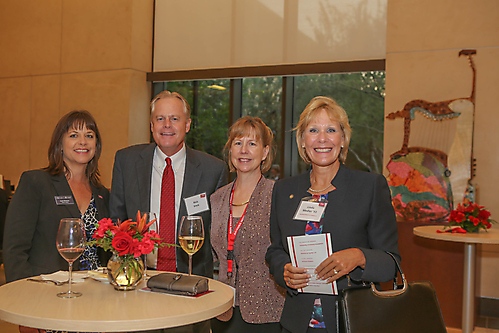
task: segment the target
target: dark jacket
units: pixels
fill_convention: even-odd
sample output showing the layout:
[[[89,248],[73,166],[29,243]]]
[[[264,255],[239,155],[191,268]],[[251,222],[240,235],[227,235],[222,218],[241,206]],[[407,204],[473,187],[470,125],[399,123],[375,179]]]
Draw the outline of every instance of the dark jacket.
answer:
[[[337,189],[329,193],[323,224],[323,233],[330,233],[334,252],[350,248],[358,248],[364,253],[366,260],[365,270],[358,267],[349,274],[352,280],[359,281],[385,282],[393,279],[395,272],[395,265],[391,257],[384,251],[392,252],[400,259],[398,248],[398,237],[396,219],[386,179],[381,174],[373,174],[350,169],[341,165],[332,183]],[[298,176],[285,179],[277,182],[274,188],[271,216],[271,234],[272,244],[267,251],[266,259],[276,280],[281,286],[286,287],[283,276],[284,266],[290,262],[287,237],[305,234],[306,221],[292,220],[301,199],[311,195],[306,191],[310,186],[310,172]],[[287,287],[288,292],[281,320],[283,327],[292,332],[306,332],[312,313],[314,301],[318,296],[321,300],[326,327],[331,333],[336,331],[335,302],[338,296],[301,293]],[[338,288],[343,289],[350,285],[346,276],[337,280]]]
[[[6,280],[8,282],[24,278],[68,269],[68,264],[57,251],[56,244],[56,238],[60,220],[67,217],[80,218],[80,213],[66,178],[63,174],[54,176],[43,170],[31,170],[23,173],[17,188],[8,208],[5,229],[4,242],[4,257]],[[91,185],[91,189],[96,205],[98,213],[97,219],[109,216],[108,204],[109,200],[109,191],[104,187],[97,188]],[[62,205],[57,205],[55,199],[59,196],[72,196],[74,204]],[[78,269],[78,259],[74,264],[74,270]]]
[[[110,203],[111,217],[118,218],[123,221],[130,218],[135,219],[138,209],[142,212],[150,211],[151,183],[154,151],[156,147],[155,143],[132,146],[121,150],[116,153],[114,165]],[[227,168],[224,162],[208,154],[186,147],[186,161],[182,193],[178,217],[177,228],[179,228],[182,216],[187,215],[186,205],[183,199],[197,194],[206,193],[207,198],[219,188],[227,183]],[[193,265],[192,274],[213,277],[213,260],[211,250],[209,230],[211,221],[211,211],[206,211],[199,214],[203,219],[205,231],[205,240],[201,248],[193,257]],[[178,246],[176,249],[177,271],[187,273],[188,269],[188,255]]]

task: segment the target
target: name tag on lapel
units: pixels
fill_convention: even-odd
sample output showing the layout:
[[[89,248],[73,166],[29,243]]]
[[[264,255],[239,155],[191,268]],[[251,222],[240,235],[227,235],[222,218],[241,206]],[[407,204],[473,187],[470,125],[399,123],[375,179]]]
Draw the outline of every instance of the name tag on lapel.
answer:
[[[206,193],[202,193],[188,198],[184,198],[188,215],[193,215],[197,214],[201,212],[208,211],[209,209]]]
[[[70,205],[74,204],[74,200],[72,196],[54,196],[55,201],[56,205]]]

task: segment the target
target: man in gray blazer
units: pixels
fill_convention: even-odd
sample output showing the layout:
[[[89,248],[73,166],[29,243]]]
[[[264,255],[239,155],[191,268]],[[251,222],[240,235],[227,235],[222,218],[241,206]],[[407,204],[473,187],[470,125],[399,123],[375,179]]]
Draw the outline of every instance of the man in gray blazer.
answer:
[[[180,94],[163,91],[156,96],[151,103],[151,131],[155,142],[150,144],[142,144],[129,147],[121,150],[116,153],[114,165],[110,202],[111,218],[118,218],[122,221],[130,218],[135,220],[138,209],[142,212],[155,212],[160,224],[161,198],[161,192],[163,172],[167,167],[166,159],[170,159],[174,175],[175,189],[175,235],[178,235],[178,230],[182,217],[188,214],[186,199],[195,198],[205,201],[207,210],[196,212],[192,215],[202,215],[205,232],[205,240],[203,246],[193,257],[192,274],[213,277],[213,260],[211,251],[210,234],[211,215],[207,198],[220,187],[227,183],[227,168],[224,162],[210,155],[187,147],[184,142],[185,136],[189,131],[191,122],[189,104]],[[188,273],[188,255],[178,246],[175,253],[176,271]],[[209,321],[201,323],[175,328],[174,332],[210,332]],[[156,268],[156,261],[153,254],[152,264],[148,254],[148,266]]]
[[[180,94],[163,91],[155,97],[151,103],[151,130],[155,143],[135,145],[116,152],[113,174],[110,204],[111,218],[118,218],[122,221],[130,218],[135,220],[138,209],[142,212],[155,212],[160,221],[161,191],[162,174],[166,167],[165,156],[170,157],[175,177],[175,204],[176,226],[175,235],[178,235],[178,230],[182,217],[187,215],[187,204],[184,199],[197,196],[207,199],[217,189],[227,183],[227,168],[224,162],[208,154],[187,147],[184,142],[185,136],[189,131],[191,122],[189,104]],[[205,231],[205,240],[203,246],[193,257],[193,274],[201,275],[209,277],[213,277],[213,262],[209,234],[211,219],[210,209],[192,215],[200,215],[203,219]],[[176,261],[177,271],[186,273],[188,269],[188,256],[179,246],[176,250]]]

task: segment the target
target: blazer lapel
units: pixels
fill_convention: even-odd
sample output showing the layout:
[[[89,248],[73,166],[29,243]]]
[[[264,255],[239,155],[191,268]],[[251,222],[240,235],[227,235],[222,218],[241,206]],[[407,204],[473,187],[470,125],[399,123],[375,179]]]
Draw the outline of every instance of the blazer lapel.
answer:
[[[326,223],[323,228],[323,232],[330,232],[334,233],[334,228],[338,219],[337,212],[339,207],[343,204],[344,198],[348,188],[350,180],[350,174],[347,168],[340,164],[340,167],[335,177],[331,183],[337,188],[328,195],[328,205],[326,209],[325,221],[332,221],[332,223]]]
[[[201,194],[196,192],[202,175],[202,171],[200,168],[200,162],[192,152],[192,150],[186,146],[186,162],[184,174],[184,178],[180,205],[179,214],[179,223],[181,216],[187,215],[186,207],[183,199],[188,198],[196,194]]]
[[[101,194],[101,190],[95,187],[91,184],[92,194],[93,195],[97,210],[97,215],[96,217],[98,221],[103,218],[109,217],[109,213],[108,209],[105,204],[103,195]]]
[[[146,212],[150,210],[151,181],[152,173],[154,150],[157,144],[149,144],[142,152],[136,162],[137,180],[139,191],[139,207],[142,212]]]
[[[55,190],[56,196],[71,196],[74,204],[62,205],[68,210],[69,216],[67,217],[76,217],[80,218],[81,214],[78,207],[69,185],[64,174],[60,174],[62,175],[51,176],[51,180]]]

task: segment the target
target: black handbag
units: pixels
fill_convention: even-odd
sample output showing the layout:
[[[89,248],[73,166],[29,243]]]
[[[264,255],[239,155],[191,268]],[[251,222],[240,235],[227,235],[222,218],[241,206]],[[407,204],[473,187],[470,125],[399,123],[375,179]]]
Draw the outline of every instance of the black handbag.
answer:
[[[208,291],[209,289],[208,278],[192,275],[192,276],[175,273],[160,273],[150,278],[147,282],[147,286],[153,291],[173,294],[190,296],[194,296]]]
[[[368,287],[351,288],[340,291],[340,316],[346,333],[351,333],[424,333],[438,333],[447,332],[433,285],[429,281],[407,282],[400,265],[392,254],[387,252],[394,259],[398,271],[402,279],[402,285],[398,285],[396,275],[394,281],[394,290],[378,291],[373,283]]]

